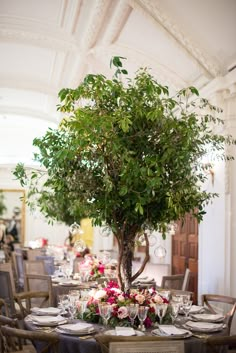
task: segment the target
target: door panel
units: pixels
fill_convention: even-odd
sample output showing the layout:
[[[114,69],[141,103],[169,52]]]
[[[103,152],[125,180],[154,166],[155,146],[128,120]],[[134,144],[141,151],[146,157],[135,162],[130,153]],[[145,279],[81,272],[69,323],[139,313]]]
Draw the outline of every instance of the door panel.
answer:
[[[198,223],[195,217],[189,214],[186,214],[183,224],[182,221],[177,222],[178,227],[175,233],[172,237],[172,274],[181,274],[185,272],[186,268],[189,268],[191,272],[190,284],[188,289],[194,293],[194,302],[196,303],[197,299],[197,295],[198,271]]]

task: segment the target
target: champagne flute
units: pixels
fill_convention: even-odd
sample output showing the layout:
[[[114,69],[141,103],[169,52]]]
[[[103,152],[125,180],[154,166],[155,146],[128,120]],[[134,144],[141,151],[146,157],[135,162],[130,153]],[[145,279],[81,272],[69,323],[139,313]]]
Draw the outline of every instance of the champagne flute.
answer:
[[[162,322],[167,310],[168,304],[158,304],[156,307],[156,312],[160,320],[160,324],[161,326]]]
[[[147,315],[149,308],[149,307],[144,306],[140,306],[138,309],[138,317],[140,321],[140,325],[141,331],[145,331],[145,328],[143,323],[147,316]]]
[[[134,326],[134,321],[138,313],[138,311],[139,305],[137,304],[131,304],[127,306],[128,311],[128,315],[130,319],[131,323],[131,326]]]

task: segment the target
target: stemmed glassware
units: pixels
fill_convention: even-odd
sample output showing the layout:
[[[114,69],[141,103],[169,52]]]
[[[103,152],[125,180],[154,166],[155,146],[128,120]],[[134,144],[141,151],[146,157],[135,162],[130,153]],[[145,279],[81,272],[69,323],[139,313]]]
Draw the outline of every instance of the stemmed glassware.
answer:
[[[140,325],[141,331],[145,331],[145,328],[143,323],[145,320],[146,319],[149,308],[150,307],[143,306],[139,306],[138,311],[138,317],[140,321]]]
[[[158,315],[160,322],[160,326],[162,323],[162,321],[166,313],[168,306],[168,304],[164,303],[162,304],[157,304],[156,307],[156,314]]]
[[[172,303],[171,301],[170,307],[171,311],[170,314],[172,321],[173,325],[174,324],[177,318],[179,311],[180,307],[180,303],[178,302],[173,301]]]
[[[112,306],[109,304],[103,304],[103,303],[98,305],[99,309],[99,313],[102,318],[104,322],[105,327],[106,326],[108,325],[108,321],[111,315],[112,310]]]
[[[182,309],[185,314],[186,319],[187,318],[189,313],[192,306],[192,301],[190,300],[186,300],[188,301],[184,301],[182,305]]]
[[[130,319],[131,323],[131,326],[134,326],[134,322],[136,317],[138,313],[139,305],[137,304],[129,304],[127,307],[128,311],[128,315]]]

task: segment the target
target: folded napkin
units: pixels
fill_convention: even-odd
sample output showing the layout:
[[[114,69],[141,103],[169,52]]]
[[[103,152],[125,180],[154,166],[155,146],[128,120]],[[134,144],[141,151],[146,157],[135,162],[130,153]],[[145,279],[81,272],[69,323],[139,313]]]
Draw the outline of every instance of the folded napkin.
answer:
[[[203,311],[204,311],[204,307],[203,306],[193,305],[192,306],[189,312],[191,314],[199,313]]]
[[[185,336],[187,332],[186,330],[178,328],[173,325],[159,325],[159,328],[158,326],[160,333],[164,336],[173,336],[171,335],[178,336]]]
[[[70,332],[79,334],[84,333],[94,332],[94,328],[92,324],[82,323],[78,322],[80,323],[72,324],[67,324],[60,326],[60,330],[66,332]]]
[[[210,322],[214,323],[215,322],[220,322],[224,321],[224,316],[220,314],[192,314],[191,317],[192,318],[197,321]]]
[[[45,315],[56,316],[60,314],[61,310],[61,309],[53,307],[44,308],[34,307],[32,309],[31,307],[31,312],[36,315],[40,316],[41,314],[42,316]]]
[[[59,324],[63,322],[65,322],[65,318],[59,315],[57,316],[37,316],[31,315],[31,319],[35,324],[42,325],[55,324]]]
[[[214,332],[219,331],[223,329],[224,325],[223,323],[217,323],[203,322],[199,322],[189,321],[185,323],[185,327],[189,329],[194,331],[207,332]]]
[[[117,336],[132,336],[136,335],[136,334],[135,330],[131,327],[115,327],[115,332]]]

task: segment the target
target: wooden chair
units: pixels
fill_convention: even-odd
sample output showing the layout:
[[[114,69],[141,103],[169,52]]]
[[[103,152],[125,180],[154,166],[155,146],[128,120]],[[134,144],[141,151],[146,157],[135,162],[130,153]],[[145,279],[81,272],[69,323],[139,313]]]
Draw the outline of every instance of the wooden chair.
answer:
[[[25,260],[24,263],[24,273],[27,274],[35,274],[46,275],[47,273],[46,274],[45,264],[43,260],[36,260],[28,261],[30,260]]]
[[[23,252],[21,251],[16,251],[12,253],[13,265],[14,263],[14,265],[17,277],[17,292],[25,290],[24,289],[24,265]],[[18,249],[16,250],[20,250],[22,249]]]
[[[181,290],[186,291],[188,291],[189,288],[189,284],[191,275],[191,271],[187,268],[185,271],[183,282]]]
[[[19,306],[20,311],[21,315],[21,318],[24,318],[31,313],[31,308],[35,306],[36,303],[38,308],[39,307],[47,307],[49,302],[49,292],[47,291],[37,291],[35,292],[25,292],[17,293],[15,296],[15,300]]]
[[[1,351],[5,352],[14,353],[16,352],[21,353],[57,353],[58,351],[58,344],[59,338],[57,334],[53,333],[49,333],[34,331],[29,331],[21,329],[19,327],[18,321],[0,315],[0,332],[2,340],[1,341],[3,346]],[[24,343],[28,341],[32,343],[25,345]],[[39,346],[39,342],[44,342],[44,344]],[[34,347],[37,346],[37,352]]]
[[[14,296],[12,288],[10,276],[9,272],[5,271],[0,271],[0,298],[4,300],[8,308],[9,314],[12,317],[17,317],[17,312],[15,307],[15,303]]]
[[[27,249],[27,260],[30,261],[34,261],[36,260],[36,256],[40,256],[43,255],[43,249],[39,248],[35,249]]]
[[[0,266],[0,271],[5,271],[9,273],[12,288],[12,292],[15,293],[16,291],[15,281],[14,279],[12,263],[10,262],[6,262],[8,263],[1,263]]]
[[[49,275],[53,275],[55,271],[54,261],[54,257],[52,256],[42,255],[40,256],[36,256],[36,260],[39,260],[44,262],[45,269],[45,273]]]
[[[1,299],[0,297],[0,315],[3,315],[9,317],[9,311],[8,306],[4,299]]]
[[[211,335],[213,336],[210,336],[206,339],[207,353],[219,353],[221,347],[223,350],[223,348],[227,349],[230,348],[229,353],[231,349],[234,348],[234,352],[235,352],[236,344],[236,335],[228,336],[217,336]]]
[[[48,294],[48,299],[47,303],[45,302],[44,301],[44,306],[52,306],[53,302],[52,293],[52,281],[50,276],[46,275],[26,274],[25,277],[25,291],[28,292],[47,292]],[[32,298],[31,301],[31,306],[37,306],[41,305],[42,307],[42,301],[38,298]]]
[[[228,329],[228,334],[230,334],[230,332],[232,321],[236,308],[236,298],[231,297],[222,295],[210,294],[203,294],[201,298],[202,305],[207,307],[207,308],[211,313],[215,314],[219,313],[219,310],[216,310],[222,308],[224,311],[225,319]],[[213,304],[217,304],[213,306]]]
[[[164,289],[173,289],[182,290],[183,283],[184,279],[184,275],[182,274],[177,274],[175,275],[167,275],[162,277],[161,288]]]
[[[156,353],[154,352],[162,353],[166,352],[180,353],[184,353],[184,342],[181,340],[171,340],[167,337],[143,336],[124,336],[102,335],[95,335],[96,340],[100,346],[102,353],[135,353]],[[120,347],[120,350],[117,349]]]
[[[137,342],[111,342],[109,346],[109,353],[169,353],[184,353],[184,342],[182,341],[178,341],[171,340],[169,341],[162,341],[157,343],[156,341],[143,342],[139,342],[137,346]]]

